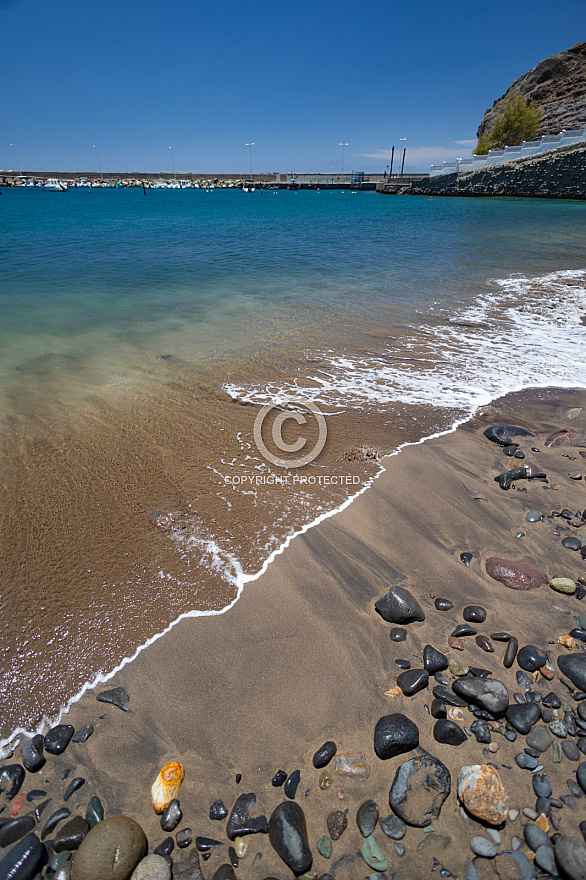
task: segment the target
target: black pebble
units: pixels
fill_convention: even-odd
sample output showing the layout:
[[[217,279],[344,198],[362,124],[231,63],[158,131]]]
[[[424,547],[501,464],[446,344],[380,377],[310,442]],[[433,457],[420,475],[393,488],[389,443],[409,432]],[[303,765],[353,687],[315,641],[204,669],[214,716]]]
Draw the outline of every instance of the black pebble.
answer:
[[[57,834],[53,843],[54,851],[58,853],[67,850],[77,850],[82,842],[89,832],[90,828],[88,822],[80,816],[75,816],[61,827],[60,831]]]
[[[6,821],[0,828],[0,846],[5,847],[15,843],[25,837],[35,826],[35,819],[31,816],[25,816]],[[16,876],[11,874],[6,876]]]
[[[73,725],[57,725],[47,732],[44,739],[44,745],[45,751],[55,755],[62,754],[67,747],[75,731]]]
[[[235,782],[236,784],[240,784],[242,777],[243,776],[239,773],[237,773],[235,777]]]
[[[127,704],[131,699],[123,687],[116,687],[99,693],[95,696],[98,701],[114,705],[123,711],[129,711]]]
[[[433,730],[433,736],[437,742],[454,746],[458,746],[467,740],[467,736],[461,727],[453,721],[446,719],[441,719],[436,721]]]
[[[573,551],[577,551],[581,550],[581,542],[579,538],[572,536],[568,536],[570,537],[563,538],[561,542],[564,547]]]
[[[439,611],[447,611],[452,609],[454,604],[451,600],[444,598],[439,597],[435,599],[435,608]]]
[[[170,836],[164,839],[161,844],[156,847],[153,852],[164,857],[170,855],[174,848],[174,838]]]
[[[315,753],[312,760],[313,765],[316,769],[320,769],[326,766],[332,759],[336,755],[337,747],[335,741],[326,741]]]
[[[46,791],[42,790],[34,789],[27,794],[26,798],[28,802],[32,802],[35,800],[40,799],[46,796]]]
[[[273,777],[271,782],[273,787],[281,787],[287,779],[287,773],[282,770],[278,770]]]
[[[475,737],[477,742],[483,744],[489,744],[492,738],[490,730],[486,722],[478,719],[477,719],[471,724],[470,729]]]
[[[505,668],[511,668],[517,655],[518,649],[518,641],[516,637],[512,636],[509,641],[508,641],[503,660],[503,664]]]
[[[233,868],[237,868],[239,864],[239,860],[234,847],[230,846],[228,850],[229,859],[231,864]]]
[[[204,836],[196,836],[195,843],[196,847],[199,852],[204,852],[208,851],[212,848],[218,847],[222,845],[221,841],[211,838]],[[189,829],[189,830],[191,834],[191,829]]]
[[[76,743],[81,744],[85,743],[91,736],[94,732],[94,726],[90,724],[78,729],[72,738],[72,742]]]
[[[569,633],[570,636],[579,640],[586,643],[586,630],[581,628],[576,627],[572,629]]]
[[[411,668],[411,664],[408,660],[404,659],[395,659],[395,664],[404,670],[408,670]]]
[[[547,661],[547,657],[543,651],[534,645],[527,645],[520,649],[517,655],[517,662],[520,667],[528,672],[532,672],[536,671],[545,665]]]
[[[63,799],[66,802],[70,798],[72,794],[84,785],[86,780],[82,777],[75,777],[70,783],[65,792]]]
[[[490,638],[495,641],[503,642],[507,642],[511,639],[511,635],[506,632],[499,632],[491,634]]]
[[[477,630],[473,627],[467,624],[460,624],[452,631],[451,636],[456,638],[460,637],[469,636],[473,636],[477,634]]]
[[[15,764],[0,767],[0,792],[5,792],[7,799],[12,800],[19,791],[24,781],[26,774],[24,767],[19,764]]]
[[[464,620],[468,622],[478,623],[482,623],[486,620],[487,612],[482,606],[476,605],[469,605],[464,608],[463,615]]]
[[[448,668],[448,660],[446,656],[429,644],[424,647],[423,654],[423,662],[425,670],[427,670],[429,674],[434,674]]]
[[[54,829],[59,822],[69,817],[71,814],[70,810],[66,808],[60,808],[49,817],[42,830],[41,835],[41,840],[44,840]]]
[[[173,832],[181,820],[183,816],[178,799],[173,799],[161,815],[160,824],[163,831],[168,832]]]
[[[424,669],[411,669],[399,674],[397,678],[397,683],[406,696],[410,696],[427,687],[429,679],[429,673]]]
[[[401,642],[406,640],[407,635],[407,631],[402,628],[392,628],[390,632],[390,637],[392,641],[397,642]]]
[[[221,799],[218,799],[211,804],[209,814],[210,820],[222,820],[228,815],[228,811]]]
[[[284,792],[287,797],[292,800],[295,798],[297,791],[298,786],[300,782],[300,770],[294,770],[289,776],[284,786]]]
[[[376,754],[380,759],[385,760],[407,752],[417,747],[419,743],[419,731],[417,725],[411,720],[401,713],[395,713],[381,717],[376,724],[374,734],[374,746]]]
[[[30,772],[36,772],[43,767],[46,762],[44,754],[44,740],[42,735],[35,735],[32,739],[27,742],[21,751],[22,755],[22,761],[25,768]]]
[[[469,552],[464,552],[460,554],[460,560],[467,566],[469,566],[473,558],[473,554]]]
[[[434,698],[431,705],[430,713],[434,718],[439,719],[443,719],[447,717],[447,708],[444,702],[438,698]]]
[[[491,642],[486,635],[481,634],[476,636],[475,641],[478,646],[484,651],[488,653],[493,653],[494,649]]]

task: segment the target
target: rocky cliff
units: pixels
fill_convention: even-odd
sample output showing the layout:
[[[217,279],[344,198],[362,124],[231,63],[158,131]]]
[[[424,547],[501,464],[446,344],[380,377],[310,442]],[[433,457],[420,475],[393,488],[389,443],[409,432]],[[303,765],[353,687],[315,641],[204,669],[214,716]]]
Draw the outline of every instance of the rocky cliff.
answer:
[[[565,147],[539,155],[509,161],[490,167],[458,174],[454,173],[441,175],[417,182],[411,186],[410,193],[417,195],[468,196],[516,196],[586,200],[586,145],[582,143]]]
[[[541,126],[536,138],[549,134],[557,134],[564,129],[568,130],[583,127],[586,123],[586,42],[582,42],[565,51],[547,58],[517,80],[504,95],[495,101],[492,107],[486,111],[477,133],[479,137],[484,133],[490,133],[495,123],[496,117],[507,97],[513,90],[517,90],[524,98],[535,102],[543,114]]]

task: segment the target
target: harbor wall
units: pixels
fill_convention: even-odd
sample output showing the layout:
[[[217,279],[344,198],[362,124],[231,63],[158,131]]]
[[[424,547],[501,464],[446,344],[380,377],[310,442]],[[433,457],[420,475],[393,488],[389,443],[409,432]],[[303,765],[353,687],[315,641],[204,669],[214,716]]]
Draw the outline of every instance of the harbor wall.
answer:
[[[518,196],[548,198],[560,198],[586,200],[586,144],[582,142],[535,156],[515,159],[494,166],[463,173],[443,174],[412,184],[409,193],[418,195],[467,196]]]

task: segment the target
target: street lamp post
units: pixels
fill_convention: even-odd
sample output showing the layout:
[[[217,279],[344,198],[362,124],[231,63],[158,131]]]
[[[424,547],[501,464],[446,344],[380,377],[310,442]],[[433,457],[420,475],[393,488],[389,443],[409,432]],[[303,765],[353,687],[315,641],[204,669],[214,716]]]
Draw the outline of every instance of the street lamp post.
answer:
[[[405,161],[406,147],[404,147],[403,150],[402,162],[401,167],[401,172],[400,177],[402,180],[403,176],[404,164]],[[400,138],[400,142],[406,142],[406,138]]]
[[[250,142],[252,143],[247,143],[246,146],[249,147],[250,170],[250,178],[251,182],[253,180],[252,159],[252,148],[255,144],[255,142]]]
[[[176,174],[172,146],[169,146],[169,150],[171,151],[171,155],[173,171],[174,178],[176,181]]]
[[[344,164],[345,147],[348,146],[348,143],[339,143],[339,146],[343,147],[342,148],[342,163],[341,180],[343,184]]]
[[[93,148],[96,152],[96,157],[100,175],[100,178],[103,179],[103,177],[98,151],[96,145],[93,145]]]
[[[16,163],[19,172],[19,176],[23,176],[22,175],[18,159],[14,148],[12,142],[10,145],[12,149]]]

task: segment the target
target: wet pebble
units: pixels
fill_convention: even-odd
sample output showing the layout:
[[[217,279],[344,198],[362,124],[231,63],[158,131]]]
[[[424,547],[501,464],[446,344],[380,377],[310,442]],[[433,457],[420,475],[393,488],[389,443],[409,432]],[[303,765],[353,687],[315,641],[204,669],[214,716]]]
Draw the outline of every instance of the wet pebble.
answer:
[[[405,588],[398,586],[392,586],[386,595],[375,602],[375,609],[387,622],[399,624],[407,624],[416,621],[424,621],[425,615],[421,607],[413,595]]]
[[[284,785],[284,792],[287,797],[292,800],[295,798],[300,781],[300,770],[294,770],[289,776],[286,781]]]
[[[326,835],[322,835],[319,839],[317,843],[317,848],[319,853],[326,859],[330,859],[333,851],[333,846],[331,838]]]
[[[518,642],[517,638],[513,636],[508,642],[503,659],[503,664],[505,668],[511,668],[517,655],[518,649]]]
[[[117,687],[100,692],[96,696],[95,700],[113,705],[125,712],[129,711],[127,704],[131,699],[123,687]]]
[[[541,717],[541,712],[539,706],[534,702],[517,705],[511,704],[508,708],[505,715],[506,719],[517,732],[526,735]]]
[[[69,817],[71,815],[71,811],[67,808],[60,808],[49,817],[42,830],[41,835],[41,840],[45,840],[48,835],[54,830],[58,823]]]
[[[94,727],[91,723],[77,730],[73,736],[71,742],[79,744],[84,744],[91,737],[94,732]]]
[[[82,777],[75,777],[70,783],[67,788],[64,794],[63,800],[65,802],[78,790],[85,784],[85,779]]]
[[[163,856],[168,856],[173,851],[175,843],[173,837],[170,836],[164,839],[154,850],[154,853]]]
[[[130,877],[130,880],[171,880],[171,868],[168,862],[162,855],[153,853],[147,856],[141,860]]]
[[[379,810],[378,806],[374,800],[369,799],[363,802],[357,811],[356,820],[359,830],[363,838],[369,837],[374,831],[378,822],[379,814]]]
[[[392,628],[390,632],[390,637],[392,641],[397,642],[402,642],[406,640],[407,636],[407,631],[402,628]]]
[[[474,627],[468,624],[460,624],[452,631],[451,636],[453,638],[459,638],[476,635],[477,631]]]
[[[335,755],[337,750],[336,742],[332,741],[327,741],[314,753],[312,760],[313,766],[317,769],[321,769],[327,766]]]
[[[380,718],[375,726],[374,739],[374,748],[378,757],[385,760],[416,748],[419,743],[419,731],[417,725],[411,720],[401,713],[394,713]]]
[[[579,760],[581,756],[580,751],[576,743],[571,740],[566,741],[562,742],[561,746],[564,756],[569,760],[574,762]]]
[[[487,612],[482,606],[476,605],[469,605],[464,608],[463,615],[464,620],[471,623],[482,623],[486,620]]]
[[[176,843],[178,848],[182,849],[188,847],[192,843],[193,837],[193,833],[191,828],[187,827],[176,833],[175,838]],[[215,845],[220,845],[218,841]]]
[[[448,658],[442,653],[429,644],[424,647],[423,654],[423,659],[424,669],[430,674],[434,674],[442,671],[448,668]]]
[[[445,598],[439,597],[435,599],[435,608],[439,611],[448,611],[453,608],[454,604],[451,600]]]
[[[287,779],[287,773],[282,770],[278,770],[274,775],[271,781],[272,787],[281,787]],[[217,818],[211,816],[209,818]],[[223,814],[226,815],[226,813]]]
[[[53,844],[55,852],[60,852],[64,850],[72,851],[77,850],[90,830],[89,824],[81,816],[75,816],[62,826],[56,835]]]
[[[301,807],[295,801],[285,801],[276,807],[269,820],[269,839],[273,848],[279,856],[296,875],[303,874],[310,870],[312,863],[312,854],[308,842],[305,815]]]
[[[547,658],[544,652],[536,646],[532,645],[526,645],[518,651],[517,658],[518,665],[524,670],[528,672],[534,672],[546,664]]]
[[[580,539],[574,536],[569,536],[562,539],[561,544],[567,549],[574,551],[579,551],[582,547]]]
[[[178,799],[173,799],[161,815],[160,824],[163,831],[172,832],[177,827],[183,816]]]
[[[54,755],[59,755],[63,753],[69,744],[75,731],[73,725],[57,725],[49,730],[44,739],[44,747],[47,752]]]
[[[507,642],[511,639],[511,635],[508,633],[503,631],[501,632],[492,633],[490,637],[492,640],[502,642]]]
[[[461,727],[454,722],[447,719],[441,719],[436,721],[433,730],[433,735],[435,740],[440,743],[454,746],[458,746],[467,740],[467,736]]]
[[[44,739],[42,735],[37,735],[30,739],[21,750],[22,758],[22,762],[24,766],[29,772],[34,773],[41,769],[46,762],[44,754]]]
[[[335,841],[336,841],[340,838],[347,826],[347,817],[344,811],[338,810],[332,810],[328,815],[326,819],[326,824],[330,838]]]
[[[527,736],[526,743],[529,748],[541,753],[547,751],[551,745],[552,741],[552,737],[547,727],[543,725],[536,725],[529,733]]]
[[[209,814],[210,820],[222,820],[228,815],[228,811],[221,799],[218,799],[211,804]],[[286,773],[285,776],[286,779]]]
[[[494,649],[492,644],[488,637],[482,634],[476,636],[475,641],[478,646],[484,651],[488,653],[493,653]]]
[[[404,696],[411,696],[428,686],[429,674],[426,669],[411,669],[399,674],[397,678],[397,685],[402,689]]]

